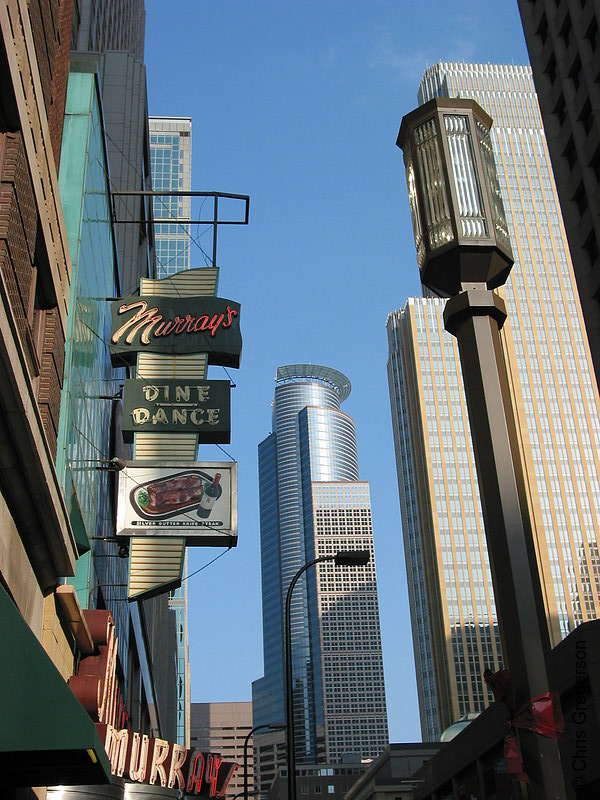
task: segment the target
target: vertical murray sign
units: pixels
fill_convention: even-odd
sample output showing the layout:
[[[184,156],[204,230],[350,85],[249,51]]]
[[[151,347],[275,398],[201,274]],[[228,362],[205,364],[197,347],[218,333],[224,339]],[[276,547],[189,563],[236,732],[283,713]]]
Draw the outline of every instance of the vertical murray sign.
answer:
[[[114,621],[110,612],[105,610],[85,610],[83,614],[93,638],[95,648],[92,655],[82,657],[79,663],[78,673],[69,680],[69,687],[95,723],[110,761],[112,774],[127,781],[176,789],[182,794],[207,798],[225,798],[231,779],[239,766],[234,762],[225,762],[220,754],[188,749],[182,745],[148,735],[133,729],[127,714],[117,678],[117,640]]]
[[[214,267],[207,276],[199,277],[203,270],[189,270],[164,279],[164,295],[160,281],[142,279],[141,294],[111,301],[111,327],[109,350],[113,366],[135,366],[147,354],[158,358],[146,360],[139,376],[124,383],[122,427],[124,441],[133,442],[135,454],[141,446],[145,459],[128,462],[119,479],[117,536],[130,537],[128,599],[149,597],[180,586],[185,546],[235,546],[237,542],[237,463],[196,462],[197,444],[218,444],[230,442],[230,381],[207,379],[206,365],[239,368],[241,357],[240,303],[201,292],[216,287],[217,271]],[[181,453],[181,459],[168,455],[169,461],[153,461],[152,452]],[[179,356],[203,355],[206,360],[186,359],[187,368],[176,363]],[[152,438],[156,434],[172,439],[164,449]]]

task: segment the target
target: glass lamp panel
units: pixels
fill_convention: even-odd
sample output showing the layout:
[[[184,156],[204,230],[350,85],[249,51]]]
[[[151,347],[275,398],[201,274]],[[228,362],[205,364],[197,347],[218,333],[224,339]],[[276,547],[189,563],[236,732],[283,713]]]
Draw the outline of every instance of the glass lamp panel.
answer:
[[[479,238],[488,236],[488,230],[479,182],[474,158],[469,121],[467,115],[445,114],[444,122],[458,202],[462,236],[468,238]]]
[[[406,162],[406,176],[410,209],[415,243],[417,254],[418,267],[422,269],[425,259],[425,248],[423,238],[423,232],[417,198],[416,182],[413,162],[411,158],[407,157]]]
[[[434,120],[430,119],[415,129],[414,136],[417,161],[422,180],[422,189],[424,197],[425,224],[429,248],[434,250],[452,241],[454,237],[451,224],[450,207],[441,164],[438,139]]]
[[[480,122],[477,122],[476,127],[484,169],[484,178],[486,182],[491,204],[492,218],[496,239],[501,246],[510,251],[511,249],[509,233],[494,156],[492,144],[489,130]]]

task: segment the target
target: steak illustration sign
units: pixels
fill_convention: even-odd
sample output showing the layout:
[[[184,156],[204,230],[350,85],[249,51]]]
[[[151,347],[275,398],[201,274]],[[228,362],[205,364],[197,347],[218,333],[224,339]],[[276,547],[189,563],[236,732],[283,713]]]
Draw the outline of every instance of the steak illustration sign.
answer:
[[[133,441],[133,432],[149,432],[192,433],[197,434],[200,443],[230,443],[230,382],[225,380],[161,379],[125,379],[124,384],[122,429],[125,441]]]
[[[119,475],[117,535],[136,536],[185,537],[187,546],[234,546],[237,542],[237,462],[208,462],[154,463],[139,461],[128,462]]]
[[[210,296],[182,297],[150,297],[138,296],[121,299],[111,303],[112,322],[109,349],[113,366],[117,367],[126,364],[134,364],[138,352],[149,352],[163,354],[183,354],[206,353],[210,364],[236,368],[240,365],[242,342],[240,327],[240,304],[227,299]]]

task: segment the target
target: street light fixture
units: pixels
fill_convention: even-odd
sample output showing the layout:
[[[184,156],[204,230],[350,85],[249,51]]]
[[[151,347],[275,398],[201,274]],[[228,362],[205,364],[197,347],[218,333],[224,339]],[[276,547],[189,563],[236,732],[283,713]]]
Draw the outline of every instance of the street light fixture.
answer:
[[[293,686],[292,663],[291,632],[291,601],[293,590],[302,574],[313,565],[326,561],[334,561],[339,566],[364,566],[370,561],[370,553],[367,549],[363,551],[339,551],[334,554],[323,555],[312,560],[303,565],[292,578],[287,591],[285,607],[285,651],[286,685],[286,739],[288,770],[287,782],[288,788],[288,800],[296,800],[296,766],[294,732]]]
[[[248,800],[249,795],[248,786],[248,776],[247,755],[248,745],[250,739],[256,731],[264,729],[275,730],[285,730],[286,726],[284,723],[268,723],[252,727],[246,736],[244,741],[243,754],[244,786],[244,791],[235,797],[240,796],[243,794],[244,800]],[[258,794],[256,791],[251,794]]]
[[[495,598],[504,656],[513,677],[517,707],[550,690],[550,646],[512,403],[499,332],[507,316],[504,301],[492,291],[506,282],[513,259],[490,137],[491,119],[473,100],[436,98],[403,117],[397,143],[403,150],[417,258],[423,284],[442,296],[450,296],[444,312],[445,328],[457,338],[474,449]],[[563,799],[566,795],[557,742],[524,730],[520,736],[525,768],[530,773],[536,799]]]
[[[336,565],[341,566],[366,566],[370,560],[370,551],[366,550],[357,550],[355,551],[339,551],[332,557]],[[327,556],[323,556],[315,560],[318,561],[331,559]]]

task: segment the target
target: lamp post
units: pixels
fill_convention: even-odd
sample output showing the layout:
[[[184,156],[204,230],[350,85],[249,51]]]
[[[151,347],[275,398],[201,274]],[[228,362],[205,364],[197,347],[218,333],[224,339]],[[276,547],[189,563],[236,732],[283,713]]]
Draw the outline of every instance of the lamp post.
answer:
[[[294,733],[293,685],[292,662],[291,633],[291,601],[293,590],[302,574],[313,565],[326,561],[334,561],[339,566],[364,566],[370,561],[370,551],[338,551],[337,553],[320,556],[308,562],[301,567],[292,578],[287,591],[285,606],[285,666],[286,688],[286,739],[288,770],[287,784],[288,788],[288,800],[296,800],[296,767]]]
[[[397,143],[403,151],[417,257],[422,283],[441,296],[449,296],[444,313],[445,328],[457,338],[473,442],[491,571],[504,656],[512,675],[517,707],[552,687],[548,628],[542,596],[515,421],[499,332],[507,316],[504,301],[491,290],[504,284],[514,263],[490,138],[491,118],[472,100],[437,98],[403,117]],[[532,780],[533,796],[542,800],[561,800],[567,797],[557,741],[523,730],[520,739],[525,768]]]
[[[266,723],[268,724],[263,724],[252,727],[246,736],[244,741],[243,754],[244,784],[244,789],[243,794],[244,800],[248,800],[249,795],[248,788],[247,750],[250,739],[256,731],[264,729],[277,730],[284,730],[286,727],[284,723]],[[255,795],[257,792],[253,792]]]

